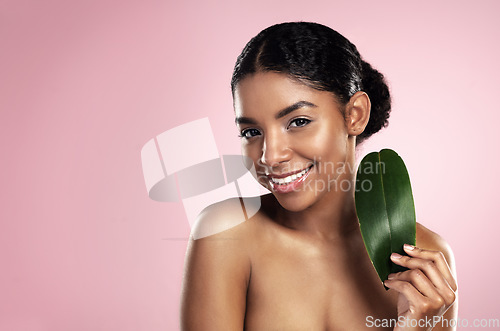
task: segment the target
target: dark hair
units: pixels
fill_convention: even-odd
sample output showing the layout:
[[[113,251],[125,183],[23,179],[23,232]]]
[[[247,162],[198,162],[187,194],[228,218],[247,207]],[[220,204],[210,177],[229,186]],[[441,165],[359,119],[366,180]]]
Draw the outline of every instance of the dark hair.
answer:
[[[362,60],[356,46],[339,33],[328,27],[317,23],[307,22],[288,22],[270,26],[262,31],[248,42],[237,59],[231,82],[233,97],[237,83],[247,75],[258,72],[271,71],[284,73],[317,90],[333,92],[344,106],[356,92],[363,91],[367,93],[371,101],[371,112],[369,121],[363,133],[358,136],[357,143],[361,142],[387,125],[391,107],[391,101],[389,89],[382,74],[376,70],[368,63]]]

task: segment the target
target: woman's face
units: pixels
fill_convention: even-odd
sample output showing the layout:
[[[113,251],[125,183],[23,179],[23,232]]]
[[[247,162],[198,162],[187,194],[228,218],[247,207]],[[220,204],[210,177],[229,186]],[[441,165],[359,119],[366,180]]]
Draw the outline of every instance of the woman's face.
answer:
[[[252,160],[260,183],[272,192],[283,207],[291,211],[301,211],[318,201],[347,187],[345,183],[341,188],[339,181],[345,177],[346,163],[353,152],[348,146],[348,135],[344,117],[334,95],[330,92],[316,90],[294,80],[283,74],[272,72],[259,72],[243,78],[236,87],[234,99],[236,122],[241,135],[242,154]]]

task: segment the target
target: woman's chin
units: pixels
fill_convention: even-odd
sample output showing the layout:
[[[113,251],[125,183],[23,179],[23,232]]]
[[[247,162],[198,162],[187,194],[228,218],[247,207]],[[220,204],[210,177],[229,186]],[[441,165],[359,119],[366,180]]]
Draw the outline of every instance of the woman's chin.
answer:
[[[307,195],[301,194],[288,193],[284,194],[273,192],[273,194],[280,206],[286,210],[292,212],[299,212],[304,210],[311,206],[315,202],[311,200]]]

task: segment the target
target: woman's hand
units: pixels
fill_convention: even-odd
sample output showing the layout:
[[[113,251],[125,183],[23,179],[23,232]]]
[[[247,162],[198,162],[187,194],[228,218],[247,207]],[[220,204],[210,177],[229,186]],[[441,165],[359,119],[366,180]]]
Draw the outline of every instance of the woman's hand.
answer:
[[[411,270],[388,275],[388,280],[384,281],[385,286],[399,292],[398,303],[398,326],[393,330],[431,330],[434,323],[438,321],[453,304],[456,299],[457,283],[442,252],[427,250],[404,244],[404,250],[410,256],[402,256],[396,253],[391,254],[391,260],[396,264],[406,267]]]

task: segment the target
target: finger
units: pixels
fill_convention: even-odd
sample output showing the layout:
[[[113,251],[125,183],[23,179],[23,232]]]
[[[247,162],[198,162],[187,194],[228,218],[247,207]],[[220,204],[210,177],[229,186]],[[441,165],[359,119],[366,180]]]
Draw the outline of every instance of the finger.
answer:
[[[442,252],[422,249],[418,247],[406,244],[403,247],[405,252],[412,257],[416,257],[433,261],[436,265],[454,292],[457,290],[457,286],[456,281],[446,260]]]
[[[447,305],[451,305],[455,300],[455,293],[439,270],[435,264],[432,260],[426,260],[418,258],[406,256],[402,256],[394,252],[391,256],[391,260],[395,263],[402,266],[406,267],[412,270],[420,269],[424,272],[426,276],[436,289],[436,290]]]
[[[433,283],[429,280],[422,270],[418,269],[412,269],[406,271],[394,274],[390,274],[388,278],[390,280],[394,280],[405,281],[410,283],[423,295],[430,298],[434,298],[440,295],[437,290]]]
[[[394,279],[389,279],[384,281],[384,285],[389,288],[394,290],[402,294],[407,299],[409,303],[410,309],[414,313],[414,308],[412,307],[420,306],[425,300],[424,296],[417,290],[416,290],[414,286],[408,282]]]
[[[402,256],[394,252],[391,256],[391,260],[395,263],[399,265],[403,266],[409,269],[419,269],[423,271],[431,282],[433,283],[435,287],[443,287],[450,288],[450,285],[446,281],[446,280],[432,260],[427,260],[419,258],[407,256]]]
[[[437,310],[440,313],[447,310],[443,299],[439,295],[432,298],[425,297],[410,283],[406,281],[391,279],[384,282],[385,286],[396,291],[400,293],[408,300],[409,306],[409,314],[416,314],[419,316],[426,316],[429,314],[435,314]]]

